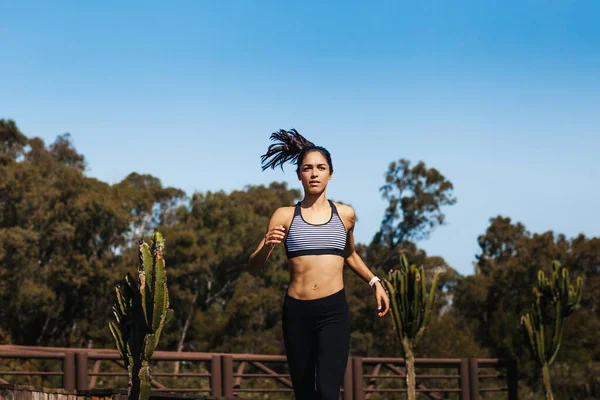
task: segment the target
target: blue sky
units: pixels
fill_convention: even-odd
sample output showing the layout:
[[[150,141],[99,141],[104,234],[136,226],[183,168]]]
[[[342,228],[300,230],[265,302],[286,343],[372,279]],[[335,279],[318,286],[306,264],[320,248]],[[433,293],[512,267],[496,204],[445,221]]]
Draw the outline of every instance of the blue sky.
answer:
[[[389,162],[403,158],[439,169],[454,185],[457,204],[445,210],[448,225],[438,228],[429,239],[418,244],[431,254],[440,255],[464,275],[472,273],[478,238],[494,215],[508,216],[535,232],[550,230],[568,235],[600,236],[600,170],[596,155],[600,149],[600,5],[597,1],[564,1],[278,2],[272,1],[84,2],[4,2],[0,30],[0,118],[13,118],[26,135],[43,137],[49,144],[59,134],[71,132],[76,148],[86,156],[90,175],[114,184],[133,171],[157,175],[165,185],[180,187],[188,192],[242,189],[245,185],[284,181],[300,188],[290,165],[283,174],[280,170],[261,172],[259,158],[269,144],[269,134],[277,129],[295,127],[310,140],[331,150],[335,171],[327,196],[353,205],[358,213],[357,241],[368,243],[378,228],[386,205],[378,193]]]

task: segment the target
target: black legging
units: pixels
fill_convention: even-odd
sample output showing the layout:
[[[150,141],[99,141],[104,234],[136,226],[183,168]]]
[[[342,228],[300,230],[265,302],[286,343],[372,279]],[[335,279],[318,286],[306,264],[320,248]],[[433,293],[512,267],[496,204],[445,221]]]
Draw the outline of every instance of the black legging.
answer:
[[[344,289],[333,294],[322,298],[311,300],[301,300],[293,298],[286,294],[283,305],[282,316],[282,325],[287,359],[296,400],[339,400],[340,391],[343,381],[348,358],[350,339],[350,322],[349,309]]]

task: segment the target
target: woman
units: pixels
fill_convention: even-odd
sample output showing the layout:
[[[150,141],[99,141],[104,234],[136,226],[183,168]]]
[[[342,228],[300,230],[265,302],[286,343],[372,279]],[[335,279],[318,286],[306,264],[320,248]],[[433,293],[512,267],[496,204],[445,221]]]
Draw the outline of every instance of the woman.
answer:
[[[262,269],[276,245],[284,243],[290,270],[290,283],[283,302],[282,323],[287,360],[296,400],[322,399],[327,400],[338,399],[347,363],[350,340],[350,319],[343,281],[344,262],[374,289],[379,317],[383,317],[389,310],[389,300],[380,280],[369,270],[355,250],[353,235],[355,223],[355,213],[352,207],[330,201],[326,196],[327,184],[332,177],[333,169],[330,153],[323,147],[314,145],[293,129],[289,131],[281,130],[271,135],[271,139],[279,142],[269,146],[267,153],[262,156],[263,170],[283,165],[287,161],[295,161],[297,165],[297,175],[304,189],[304,198],[294,206],[278,208],[271,217],[266,235],[249,259],[249,270],[254,276]]]

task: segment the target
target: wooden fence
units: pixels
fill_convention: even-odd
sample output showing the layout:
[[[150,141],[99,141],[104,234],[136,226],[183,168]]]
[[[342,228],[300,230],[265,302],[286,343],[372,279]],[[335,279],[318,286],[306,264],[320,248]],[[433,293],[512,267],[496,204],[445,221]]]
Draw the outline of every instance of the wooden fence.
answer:
[[[256,393],[281,393],[284,398],[293,398],[285,356],[242,354],[156,351],[153,356],[152,385],[154,392],[185,393],[199,393],[216,398],[225,397],[247,398]],[[85,391],[102,387],[125,388],[127,373],[116,350],[14,346],[0,346],[0,383],[23,383],[24,379],[44,380],[44,385],[55,385],[66,390]],[[453,359],[416,359],[415,361],[416,370],[417,391],[429,399],[479,400],[485,394],[496,392],[495,398],[517,400],[517,369],[515,360],[457,358]],[[406,397],[404,358],[349,357],[341,394],[343,400],[357,400],[398,399]],[[30,364],[26,370],[7,366],[7,360],[37,361],[41,362],[53,360],[54,370],[33,370]],[[180,384],[182,379],[187,379],[187,384]]]

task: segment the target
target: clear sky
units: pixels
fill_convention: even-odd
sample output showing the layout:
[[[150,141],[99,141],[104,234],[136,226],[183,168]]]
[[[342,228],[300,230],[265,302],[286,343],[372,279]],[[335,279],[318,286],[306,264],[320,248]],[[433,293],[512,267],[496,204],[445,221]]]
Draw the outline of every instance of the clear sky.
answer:
[[[385,206],[379,192],[388,163],[403,157],[439,169],[454,185],[458,204],[446,209],[447,225],[437,229],[429,240],[418,243],[431,254],[440,255],[463,274],[472,274],[478,235],[484,232],[491,216],[508,216],[535,232],[550,230],[568,235],[600,236],[600,165],[600,1],[478,1],[343,2],[227,1],[127,2],[105,1],[3,2],[0,29],[0,118],[13,118],[25,134],[51,141],[59,134],[71,132],[76,148],[87,157],[89,175],[114,184],[133,171],[155,175],[166,185],[182,188],[187,192],[243,189],[245,185],[287,180],[290,186],[300,188],[292,169],[261,172],[260,157],[270,143],[269,134],[277,129],[295,127],[310,140],[331,150],[335,171],[327,196],[353,205],[358,213],[357,240],[366,244],[379,227]]]

